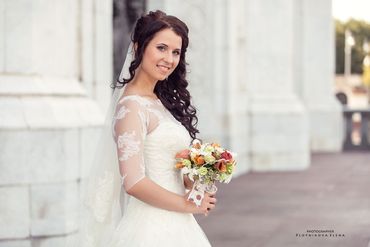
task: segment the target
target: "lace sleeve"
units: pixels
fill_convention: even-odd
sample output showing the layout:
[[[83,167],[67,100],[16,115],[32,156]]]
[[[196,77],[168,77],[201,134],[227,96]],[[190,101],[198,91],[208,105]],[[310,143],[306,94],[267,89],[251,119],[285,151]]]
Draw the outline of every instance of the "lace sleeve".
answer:
[[[147,118],[144,107],[134,100],[126,99],[128,100],[121,100],[117,106],[113,124],[113,135],[116,143],[120,172],[123,180],[122,182],[126,191],[127,191],[138,182],[145,177],[145,169],[143,151],[144,142],[147,132],[147,127],[146,120]]]

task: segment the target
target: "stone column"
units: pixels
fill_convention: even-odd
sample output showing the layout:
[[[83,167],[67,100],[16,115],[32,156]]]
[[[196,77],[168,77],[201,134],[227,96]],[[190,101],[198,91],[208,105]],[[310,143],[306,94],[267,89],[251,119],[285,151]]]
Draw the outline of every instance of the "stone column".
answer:
[[[101,84],[111,81],[111,6],[111,1],[84,0],[46,1],[4,0],[0,2],[0,167],[0,246],[63,246],[67,238],[77,231],[80,179],[83,175],[84,167],[88,166],[95,150],[94,142],[98,134],[99,127],[103,121],[103,114],[100,108],[105,106],[109,99],[109,86]],[[99,105],[93,99],[98,101]]]
[[[202,1],[192,0],[188,1],[172,0],[155,1],[148,1],[147,10],[153,10],[160,9],[171,15],[175,15],[186,23],[189,28],[190,45],[187,54],[187,60],[189,64],[188,78],[193,101],[198,110],[200,138],[207,142],[216,141],[238,153],[238,166],[237,173],[240,174],[248,170],[248,126],[246,104],[248,98],[246,94],[245,81],[242,75],[243,66],[241,66],[244,58],[237,55],[244,47],[239,44],[245,36],[241,30],[244,22],[242,13],[239,13],[239,6],[243,1],[210,0]]]
[[[297,22],[301,41],[300,45],[295,47],[296,54],[300,54],[301,61],[299,61],[301,74],[297,78],[301,84],[298,92],[301,96],[307,108],[309,114],[310,136],[310,146],[312,151],[340,151],[342,146],[343,138],[343,121],[341,105],[336,99],[334,93],[334,33],[333,20],[331,14],[331,0],[319,1],[321,0],[300,0],[295,3],[300,6],[300,15],[297,16]]]
[[[245,29],[244,29],[246,40],[245,44],[246,48],[244,55],[246,60],[244,71],[247,89],[250,94],[249,108],[250,120],[250,153],[252,169],[257,171],[276,170],[293,170],[306,168],[309,164],[309,145],[308,122],[306,110],[304,106],[294,90],[294,46],[299,44],[294,44],[294,1],[280,0],[247,0],[244,13],[246,20]]]
[[[225,122],[220,131],[225,131],[230,143],[230,148],[238,153],[237,174],[243,174],[251,169],[251,159],[249,151],[251,147],[250,142],[251,136],[249,131],[250,127],[250,118],[248,114],[250,97],[247,86],[247,78],[245,77],[246,55],[246,34],[245,30],[246,20],[244,12],[245,4],[245,0],[225,1],[225,7],[219,6],[220,9],[226,9],[226,26],[222,32],[219,28],[222,20],[219,15],[214,17],[214,30],[219,33],[219,36],[214,38],[214,42],[224,39],[226,40],[225,44],[216,47],[220,54],[225,53],[226,60],[219,56],[212,59],[216,63],[220,64],[219,68],[215,67],[211,73],[216,73],[220,71],[226,75],[220,78],[220,89],[216,92],[218,96],[216,100],[220,106],[225,105],[223,112]],[[215,20],[219,20],[218,24]]]

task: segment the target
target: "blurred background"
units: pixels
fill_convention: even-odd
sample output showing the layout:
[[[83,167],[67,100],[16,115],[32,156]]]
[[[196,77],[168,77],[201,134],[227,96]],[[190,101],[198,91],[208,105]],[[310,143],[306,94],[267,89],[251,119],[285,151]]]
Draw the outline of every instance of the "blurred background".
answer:
[[[198,219],[213,246],[366,246],[370,239],[370,202],[368,192],[370,169],[369,143],[370,91],[370,3],[366,0],[151,0],[61,0],[57,1],[27,0],[0,0],[0,247],[28,247],[65,246],[66,241],[78,233],[78,213],[81,182],[87,177],[111,95],[110,85],[119,75],[130,39],[130,33],[137,17],[151,10],[159,9],[184,21],[190,29],[190,45],[187,53],[188,75],[193,102],[198,110],[200,137],[207,141],[216,141],[238,153],[238,166],[236,180],[219,193],[222,202],[211,217]],[[345,237],[323,238],[300,236],[310,230],[331,229]]]

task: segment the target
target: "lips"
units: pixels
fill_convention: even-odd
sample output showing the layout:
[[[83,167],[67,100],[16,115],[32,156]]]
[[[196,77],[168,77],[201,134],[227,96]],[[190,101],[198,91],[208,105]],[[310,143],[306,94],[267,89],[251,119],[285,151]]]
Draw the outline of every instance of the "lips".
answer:
[[[167,74],[170,69],[170,67],[162,65],[157,65],[157,66],[161,73],[165,74],[166,72]]]

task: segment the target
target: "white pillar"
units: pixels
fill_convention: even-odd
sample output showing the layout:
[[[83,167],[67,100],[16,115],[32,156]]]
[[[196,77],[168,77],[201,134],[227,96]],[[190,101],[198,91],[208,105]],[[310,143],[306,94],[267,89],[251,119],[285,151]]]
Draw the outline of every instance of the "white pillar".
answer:
[[[245,31],[246,41],[246,50],[244,54],[246,61],[244,73],[250,97],[250,142],[251,148],[250,152],[252,169],[257,171],[274,170],[293,170],[306,168],[309,164],[309,151],[308,121],[305,107],[294,91],[294,56],[293,51],[294,45],[294,10],[293,1],[285,0],[247,0],[245,9],[246,23]]]
[[[247,79],[245,76],[246,56],[240,54],[246,54],[246,35],[245,31],[246,19],[244,14],[245,0],[240,0],[230,1],[226,0],[226,8],[227,25],[225,29],[221,31],[219,37],[215,37],[214,41],[221,39],[225,39],[226,43],[222,46],[216,48],[220,53],[225,49],[226,59],[219,59],[220,57],[213,58],[212,60],[221,64],[220,68],[216,68],[211,73],[217,72],[227,74],[221,80],[222,89],[217,92],[218,98],[215,100],[221,105],[226,104],[226,108],[223,112],[226,125],[222,126],[221,131],[226,131],[230,141],[230,147],[238,153],[237,174],[243,174],[251,169],[250,144],[251,135],[250,134],[250,118],[248,114],[250,105],[248,103],[250,99],[247,89]],[[219,25],[215,24],[214,30],[219,30]],[[224,97],[225,93],[227,96],[226,101]],[[215,20],[221,18],[215,16]]]
[[[77,230],[77,214],[79,206],[79,186],[83,168],[89,164],[95,148],[93,144],[98,134],[99,127],[103,121],[103,115],[97,103],[87,96],[94,96],[103,107],[110,98],[102,95],[109,95],[109,84],[102,88],[100,82],[110,82],[112,70],[111,61],[111,11],[112,5],[111,1],[83,0],[50,1],[2,0],[0,4],[0,167],[0,246],[64,246],[65,239]],[[89,15],[95,22],[89,22]]]
[[[300,93],[309,112],[310,134],[310,145],[312,151],[340,151],[342,146],[343,136],[343,121],[341,105],[336,99],[334,93],[334,33],[333,20],[331,14],[331,0],[301,0],[302,7],[301,15],[298,16],[299,29],[301,29],[301,45],[296,47],[297,54],[301,54],[301,61],[302,73],[299,79],[301,84],[300,89]]]

